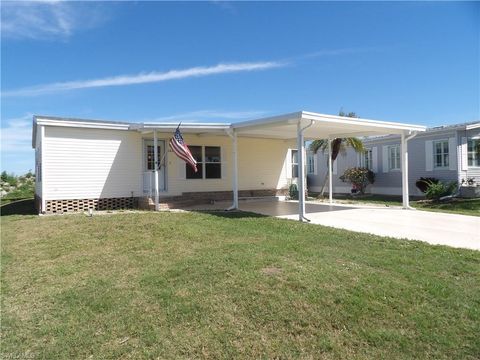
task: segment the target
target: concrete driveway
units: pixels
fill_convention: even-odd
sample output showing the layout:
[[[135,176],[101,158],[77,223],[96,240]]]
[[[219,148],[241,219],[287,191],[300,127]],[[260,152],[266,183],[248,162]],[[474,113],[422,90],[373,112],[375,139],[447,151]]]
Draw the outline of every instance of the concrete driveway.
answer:
[[[480,217],[415,210],[404,210],[400,208],[390,207],[343,205],[338,204],[331,206],[327,204],[307,203],[306,208],[307,216],[312,223],[349,230],[403,239],[419,240],[434,244],[449,245],[447,246],[480,250]],[[278,201],[247,201],[240,203],[240,209],[271,216],[290,219],[298,219],[298,202]]]

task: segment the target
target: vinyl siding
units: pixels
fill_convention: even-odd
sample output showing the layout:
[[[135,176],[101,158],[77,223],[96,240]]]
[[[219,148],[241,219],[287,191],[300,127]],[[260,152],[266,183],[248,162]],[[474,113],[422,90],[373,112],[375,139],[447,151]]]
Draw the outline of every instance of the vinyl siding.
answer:
[[[287,158],[289,154],[289,149],[295,147],[295,141],[290,141],[271,139],[248,138],[238,137],[237,141],[238,177],[239,190],[286,189],[291,180],[287,176]],[[220,146],[222,158],[222,179],[185,179],[185,163],[181,160],[170,150],[167,155],[167,191],[161,195],[180,195],[184,192],[227,191],[232,190],[232,140],[227,136],[199,136],[184,134],[184,138],[187,144],[203,146]],[[162,139],[168,139],[168,134],[161,134]]]
[[[45,200],[58,199],[74,199],[124,197],[135,196],[142,196],[142,145],[140,133],[118,130],[86,129],[46,126],[43,146],[44,156],[43,192]]]
[[[142,136],[139,132],[118,130],[86,129],[47,126],[43,145],[44,155],[44,196],[46,200],[143,196],[143,173],[144,169],[143,140],[150,140],[152,136]],[[295,141],[238,137],[238,177],[240,190],[280,189],[287,188],[291,180],[287,175],[287,159],[289,155],[289,149],[295,146]],[[222,158],[222,179],[185,179],[185,163],[169,150],[166,157],[166,189],[160,196],[169,196],[180,195],[184,192],[227,191],[232,190],[232,139],[227,136],[201,136],[184,134],[185,142],[190,145],[211,146],[220,146]],[[160,134],[157,137],[168,145],[169,134]]]

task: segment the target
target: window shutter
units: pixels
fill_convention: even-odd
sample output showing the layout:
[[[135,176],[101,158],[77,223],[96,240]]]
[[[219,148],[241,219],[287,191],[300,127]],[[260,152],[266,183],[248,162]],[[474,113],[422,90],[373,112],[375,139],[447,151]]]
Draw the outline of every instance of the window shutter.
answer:
[[[314,175],[318,175],[318,153],[313,153],[314,165]]]
[[[466,137],[462,137],[461,144],[461,152],[460,150],[461,158],[461,170],[468,170],[468,154],[467,139]]]
[[[433,141],[429,140],[425,141],[425,161],[426,171],[432,171],[433,169]]]
[[[287,158],[285,164],[286,162],[286,173],[287,179],[291,179],[292,177],[292,162],[291,164],[292,149],[288,149],[287,154]]]
[[[372,147],[372,171],[375,173],[377,173],[378,169],[378,165],[377,164],[378,160],[377,147]]]
[[[356,152],[357,162],[357,167],[358,167],[362,166],[361,155],[359,152]]]
[[[449,141],[449,145],[448,149],[449,153],[449,169],[452,170],[457,170],[457,153],[456,155],[457,147],[457,142],[456,137],[452,137],[447,141]]]
[[[384,173],[387,173],[389,171],[388,166],[389,163],[388,158],[388,146],[383,146],[382,149],[382,169]]]

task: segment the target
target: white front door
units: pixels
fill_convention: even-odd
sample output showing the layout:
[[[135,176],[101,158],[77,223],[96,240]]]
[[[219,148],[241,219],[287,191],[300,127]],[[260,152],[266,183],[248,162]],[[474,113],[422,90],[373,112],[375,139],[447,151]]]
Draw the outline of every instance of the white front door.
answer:
[[[155,194],[155,180],[154,147],[153,140],[144,140],[144,157],[143,155],[144,160],[143,169],[144,169],[143,184],[143,190],[145,195],[152,196]],[[158,175],[159,191],[165,191],[166,189],[165,172],[166,166],[165,147],[165,140],[158,140],[158,162],[157,166],[158,170]]]

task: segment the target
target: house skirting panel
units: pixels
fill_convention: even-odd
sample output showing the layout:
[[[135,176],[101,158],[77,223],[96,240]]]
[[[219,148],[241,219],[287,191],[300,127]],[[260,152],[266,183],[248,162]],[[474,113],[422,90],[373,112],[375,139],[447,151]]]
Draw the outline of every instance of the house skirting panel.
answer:
[[[58,214],[88,211],[89,209],[96,210],[112,210],[136,208],[138,203],[138,199],[134,197],[122,197],[118,198],[109,198],[87,199],[75,199],[53,200],[45,200],[45,206],[44,213],[49,214]]]

